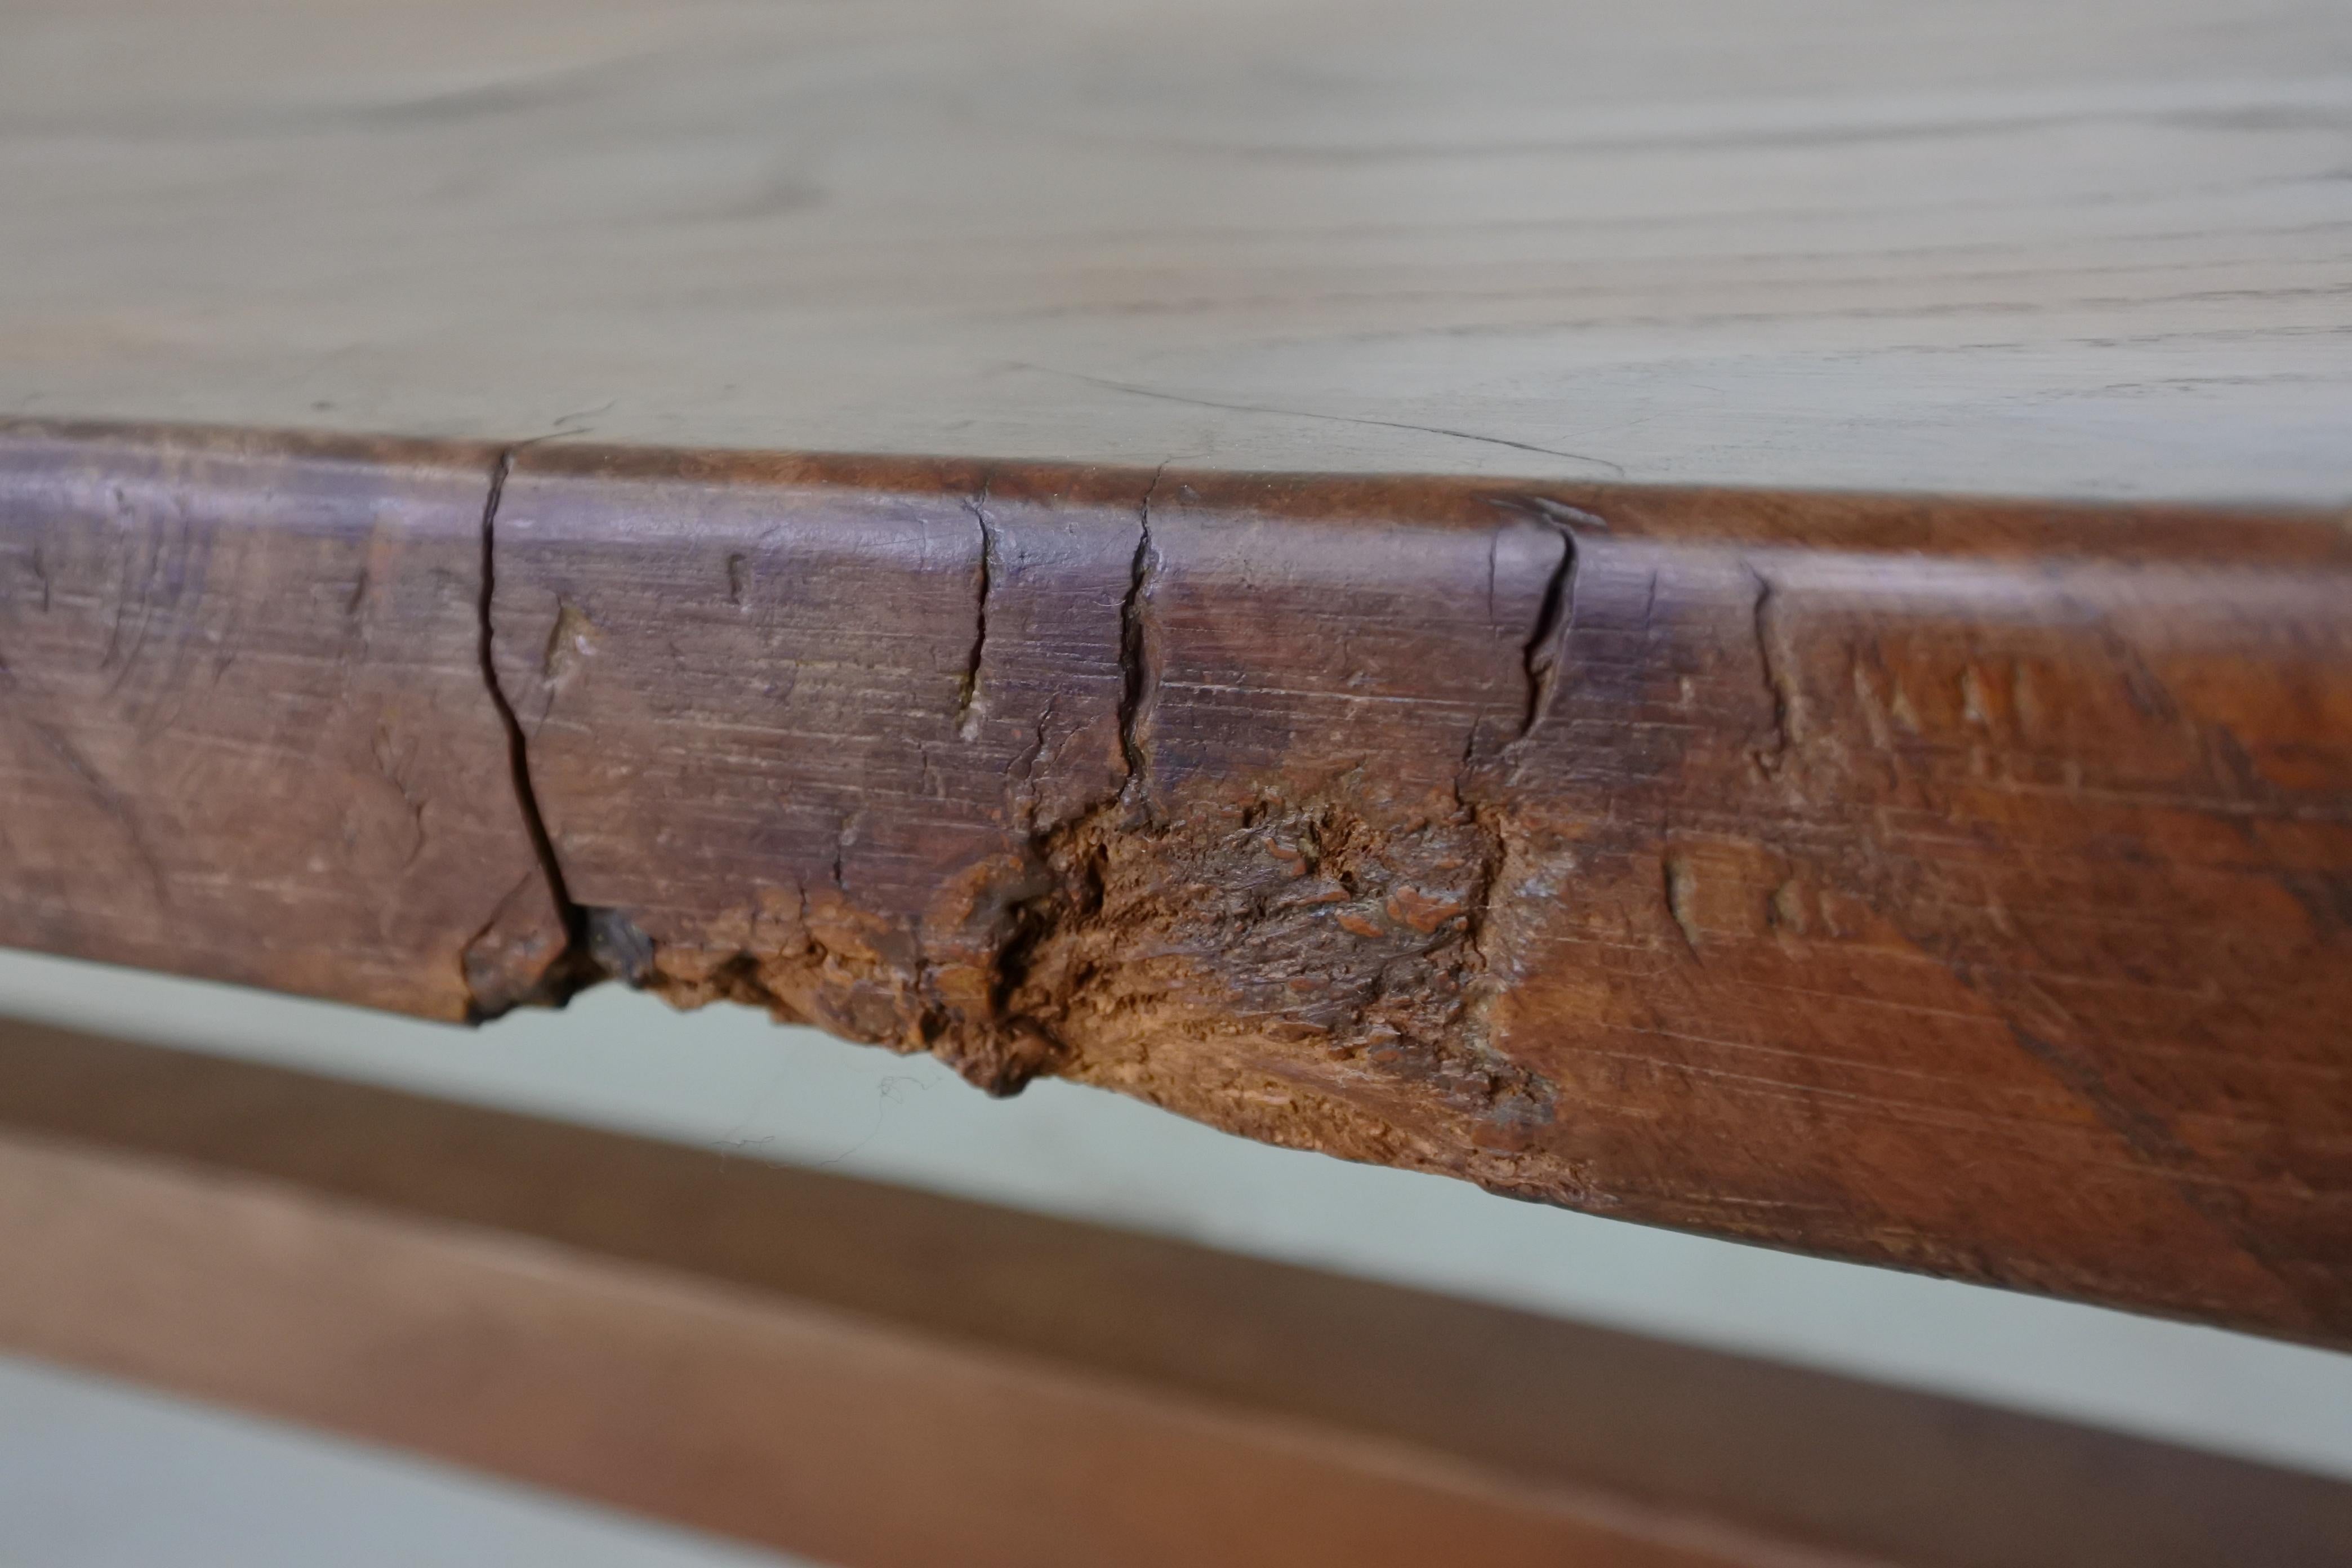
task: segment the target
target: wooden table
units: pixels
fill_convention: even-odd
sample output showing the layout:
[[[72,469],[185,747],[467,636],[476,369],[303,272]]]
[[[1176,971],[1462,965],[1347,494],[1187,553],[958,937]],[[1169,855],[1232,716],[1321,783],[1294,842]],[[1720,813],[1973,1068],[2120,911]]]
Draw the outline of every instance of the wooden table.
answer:
[[[688,1006],[725,998],[950,1064],[997,1094],[1049,1073],[1118,1089],[1234,1131],[1613,1215],[2344,1346],[2352,1319],[2352,16],[2332,4],[2058,4],[1267,5],[15,5],[0,102],[0,942],[465,1020],[619,978]]]

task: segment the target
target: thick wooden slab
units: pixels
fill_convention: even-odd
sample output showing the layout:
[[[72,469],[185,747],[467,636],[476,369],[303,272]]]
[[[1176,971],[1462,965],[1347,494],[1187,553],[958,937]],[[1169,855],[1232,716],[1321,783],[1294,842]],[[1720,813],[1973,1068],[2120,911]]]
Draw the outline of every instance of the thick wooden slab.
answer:
[[[931,1050],[999,1094],[1045,1072],[1114,1088],[1249,1137],[1468,1178],[1500,1192],[1614,1215],[2326,1341],[2352,1341],[2352,542],[2332,517],[1422,480],[1308,479],[558,447],[389,448],[22,427],[10,436],[6,737],[17,769],[0,927],[13,942],[449,1016],[479,1016],[612,975],[689,1005],[730,998],[897,1050]]]
[[[1958,7],[1832,0],[1681,0],[1591,7],[1538,0],[916,1],[751,6],[726,0],[16,0],[0,88],[0,412],[515,439],[567,432],[656,446],[908,453],[1263,471],[1402,472],[2107,498],[2352,502],[2345,125],[2352,108],[2352,13],[2332,0],[1990,0]]]
[[[692,1524],[854,1563],[1559,1563],[1820,1568],[1868,1563],[1937,1568],[2189,1568],[2336,1563],[2352,1545],[2352,1487],[2059,1424],[1166,1242],[699,1151],[22,1026],[2,1026],[0,1053],[0,1343],[393,1444]]]
[[[1500,1191],[1622,1215],[2324,1338],[2352,1329],[2344,887],[2352,881],[2352,544],[2328,521],[2022,507],[776,459],[729,461],[544,447],[520,454],[499,510],[496,648],[552,849],[613,965],[682,1002],[728,995],[899,1049],[932,1049],[999,1092],[1043,1070],[1112,1086],[1253,1137],[1471,1177]]]

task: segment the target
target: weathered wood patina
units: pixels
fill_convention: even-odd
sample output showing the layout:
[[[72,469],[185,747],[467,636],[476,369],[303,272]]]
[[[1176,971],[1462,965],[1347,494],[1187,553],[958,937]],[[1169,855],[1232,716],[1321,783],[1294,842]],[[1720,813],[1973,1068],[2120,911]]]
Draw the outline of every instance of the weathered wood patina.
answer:
[[[2326,1341],[2352,1338],[2352,1105],[2344,1028],[2352,980],[2352,539],[2331,515],[1420,479],[1306,478],[555,446],[444,447],[16,425],[0,438],[0,646],[9,794],[0,940],[462,1019],[616,977],[688,1005],[729,998],[897,1050],[930,1050],[998,1094],[1047,1073],[1114,1088],[1249,1137],[1468,1178],[1502,1193],[1626,1217]]]

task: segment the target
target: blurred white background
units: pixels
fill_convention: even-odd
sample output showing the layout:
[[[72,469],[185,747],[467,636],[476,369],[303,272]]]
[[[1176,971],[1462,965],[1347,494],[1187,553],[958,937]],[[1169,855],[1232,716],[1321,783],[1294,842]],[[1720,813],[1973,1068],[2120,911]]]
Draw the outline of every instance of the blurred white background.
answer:
[[[1499,1200],[1461,1184],[1249,1144],[1105,1093],[1046,1081],[1011,1101],[992,1102],[931,1062],[838,1043],[735,1007],[686,1015],[613,986],[589,993],[564,1013],[525,1013],[476,1032],[35,955],[0,952],[0,1013],[299,1068],[1166,1234],[1220,1247],[1926,1388],[2352,1479],[2352,1356],[1657,1231]],[[0,1562],[80,1568],[133,1564],[346,1565],[469,1562],[621,1568],[782,1562],[415,1461],[31,1363],[0,1358]]]

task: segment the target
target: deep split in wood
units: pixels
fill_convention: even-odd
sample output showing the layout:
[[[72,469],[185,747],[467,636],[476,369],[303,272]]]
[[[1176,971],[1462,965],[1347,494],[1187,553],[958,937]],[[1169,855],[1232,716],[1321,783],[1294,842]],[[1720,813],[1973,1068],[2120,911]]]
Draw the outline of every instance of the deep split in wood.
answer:
[[[1046,1072],[1118,1089],[1250,1137],[1470,1178],[1499,1192],[1642,1220],[2326,1341],[2352,1340],[2352,542],[2335,516],[1433,479],[1294,478],[914,460],[383,441],[16,424],[0,437],[0,765],[16,805],[1,851],[0,941],[456,1018],[486,1016],[614,974],[685,1005],[731,998],[895,1049],[931,1051],[995,1093]]]

